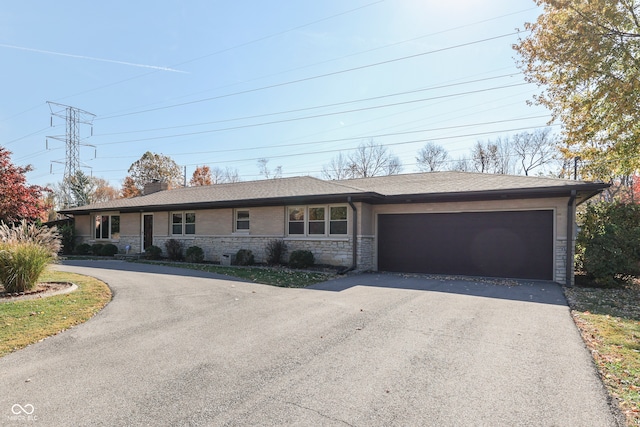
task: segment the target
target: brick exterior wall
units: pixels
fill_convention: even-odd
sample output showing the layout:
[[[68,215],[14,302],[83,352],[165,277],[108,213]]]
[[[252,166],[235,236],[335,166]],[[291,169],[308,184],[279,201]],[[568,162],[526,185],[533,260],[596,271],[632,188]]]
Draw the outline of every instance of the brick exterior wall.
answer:
[[[276,239],[285,240],[289,252],[299,249],[309,250],[313,253],[317,263],[345,267],[351,267],[353,235],[336,238],[312,238],[284,237],[286,221],[284,206],[276,207],[251,208],[251,234],[232,234],[233,209],[205,210],[197,212],[197,231],[199,235],[184,237],[169,236],[169,212],[154,213],[154,229],[153,244],[163,249],[165,241],[175,238],[183,241],[185,250],[190,246],[200,246],[203,250],[207,261],[220,262],[223,254],[234,254],[240,249],[248,249],[252,251],[257,262],[264,262],[266,258],[265,248],[269,241]],[[554,240],[555,244],[553,272],[555,281],[562,284],[566,283],[566,244],[567,198],[533,199],[499,201],[419,204],[369,205],[358,203],[357,270],[364,271],[377,269],[377,251],[375,238],[377,215],[389,213],[414,213],[541,209],[553,209],[555,213],[554,225],[555,233]],[[123,254],[127,245],[131,246],[130,253],[141,253],[141,236],[135,233],[141,229],[140,213],[121,215],[121,232],[119,240],[113,242]],[[91,236],[91,223],[88,215],[76,216],[78,243],[95,243]],[[353,220],[351,208],[349,210],[349,221]],[[351,234],[351,222],[348,229]],[[568,281],[573,282],[573,276]]]

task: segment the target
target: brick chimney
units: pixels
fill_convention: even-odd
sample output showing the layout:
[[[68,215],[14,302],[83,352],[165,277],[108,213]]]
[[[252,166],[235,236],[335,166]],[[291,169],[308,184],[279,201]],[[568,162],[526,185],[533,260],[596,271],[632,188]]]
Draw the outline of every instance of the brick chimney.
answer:
[[[161,191],[168,190],[168,183],[166,182],[160,181],[156,179],[144,185],[143,194],[143,195],[147,195]]]

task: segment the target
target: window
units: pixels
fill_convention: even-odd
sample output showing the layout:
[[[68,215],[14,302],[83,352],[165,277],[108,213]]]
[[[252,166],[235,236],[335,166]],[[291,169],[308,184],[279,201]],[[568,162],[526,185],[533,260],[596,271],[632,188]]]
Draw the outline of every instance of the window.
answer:
[[[97,215],[94,218],[95,228],[94,239],[119,239],[120,227],[120,215]]]
[[[289,221],[288,231],[290,235],[305,235],[305,207],[296,207],[294,208],[289,208],[288,213],[288,223]]]
[[[311,206],[307,207],[288,207],[288,235],[323,236],[347,235],[347,215],[348,211],[347,206]]]
[[[249,210],[235,210],[235,232],[248,232],[250,229],[250,214]]]
[[[194,212],[172,212],[171,217],[172,235],[190,235],[195,234],[195,221],[196,221]]]
[[[309,235],[325,235],[325,207],[309,207]]]
[[[347,206],[336,206],[334,207],[330,207],[330,222],[329,231],[331,235],[347,235]]]

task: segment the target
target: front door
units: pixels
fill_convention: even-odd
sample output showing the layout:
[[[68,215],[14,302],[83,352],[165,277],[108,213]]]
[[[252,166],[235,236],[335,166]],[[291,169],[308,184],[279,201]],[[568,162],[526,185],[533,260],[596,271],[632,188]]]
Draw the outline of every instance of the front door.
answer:
[[[153,245],[153,215],[145,214],[143,217],[143,251],[147,249],[149,246]]]

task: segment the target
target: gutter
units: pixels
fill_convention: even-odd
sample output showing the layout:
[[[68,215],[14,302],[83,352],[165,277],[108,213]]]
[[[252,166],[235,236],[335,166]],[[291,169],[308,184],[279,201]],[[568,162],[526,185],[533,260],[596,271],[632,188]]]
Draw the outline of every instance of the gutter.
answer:
[[[572,190],[567,206],[567,226],[566,233],[567,237],[566,250],[566,257],[565,286],[570,287],[572,286],[573,269],[574,269],[573,251],[574,243],[573,243],[575,208],[576,190]]]
[[[356,269],[357,267],[357,207],[353,204],[351,196],[348,196],[347,201],[352,209],[353,213],[353,222],[352,220],[353,225],[352,236],[353,241],[352,250],[352,265],[346,269],[338,273],[341,274],[345,274]]]

